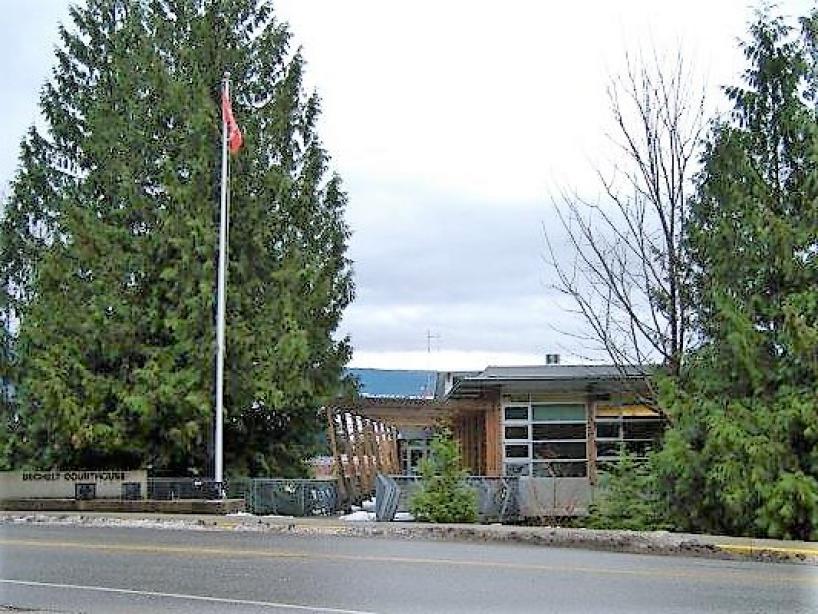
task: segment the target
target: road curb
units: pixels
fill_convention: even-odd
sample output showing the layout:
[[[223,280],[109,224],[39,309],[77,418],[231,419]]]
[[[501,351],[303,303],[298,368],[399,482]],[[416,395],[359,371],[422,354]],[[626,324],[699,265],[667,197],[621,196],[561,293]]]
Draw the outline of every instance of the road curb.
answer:
[[[803,562],[818,565],[818,549],[803,548],[791,547],[780,547],[751,545],[729,544],[714,544],[714,547],[722,551],[744,557],[750,557],[759,560],[791,560],[795,562]]]
[[[753,539],[743,543],[719,543],[719,537],[672,533],[663,531],[649,532],[563,528],[557,527],[521,527],[505,525],[478,525],[407,523],[345,522],[331,519],[308,519],[273,517],[190,517],[146,516],[137,514],[126,516],[89,515],[72,513],[60,514],[26,514],[5,512],[0,517],[0,524],[40,524],[100,527],[135,527],[184,530],[208,530],[320,536],[375,537],[423,540],[490,543],[521,544],[640,554],[781,562],[818,565],[818,547],[770,546]]]

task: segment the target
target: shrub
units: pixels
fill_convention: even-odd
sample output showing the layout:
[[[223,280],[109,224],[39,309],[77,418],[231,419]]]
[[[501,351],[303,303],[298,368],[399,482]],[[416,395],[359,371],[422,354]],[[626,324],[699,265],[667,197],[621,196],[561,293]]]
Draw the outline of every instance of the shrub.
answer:
[[[476,490],[467,484],[466,479],[468,472],[460,469],[460,459],[456,444],[447,429],[433,437],[429,456],[422,461],[419,469],[421,480],[420,487],[410,498],[410,510],[417,520],[423,521],[445,523],[464,522],[469,523],[476,522],[478,513]]]
[[[622,448],[617,462],[610,471],[602,472],[598,497],[590,509],[587,526],[591,528],[604,529],[652,530],[668,528],[663,516],[658,499],[655,479],[647,462],[638,460]]]

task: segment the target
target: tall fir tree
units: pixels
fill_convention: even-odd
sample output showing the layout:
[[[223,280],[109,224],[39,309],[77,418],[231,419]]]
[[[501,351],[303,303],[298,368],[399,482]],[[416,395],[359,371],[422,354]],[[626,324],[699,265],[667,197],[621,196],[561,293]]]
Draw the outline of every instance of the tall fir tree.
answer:
[[[42,109],[50,129],[47,137],[32,135],[79,169],[76,178],[58,185],[44,180],[23,183],[24,178],[54,169],[48,157],[23,161],[10,201],[19,208],[33,194],[56,212],[48,224],[43,254],[28,262],[30,290],[16,345],[19,379],[16,419],[20,427],[8,446],[15,465],[148,467],[166,472],[209,471],[208,447],[213,426],[215,280],[220,148],[219,82],[225,69],[233,74],[233,107],[245,133],[245,148],[232,160],[225,386],[225,454],[228,474],[297,476],[305,471],[301,461],[313,451],[321,423],[316,409],[335,391],[349,353],[348,341],[333,338],[343,310],[352,298],[351,266],[346,254],[345,194],[316,132],[320,101],[303,90],[304,59],[291,46],[289,29],[275,19],[269,2],[260,0],[90,0],[87,7],[72,9],[73,30],[64,29],[54,77],[42,95]],[[23,236],[24,225],[9,224],[4,245]]]
[[[701,346],[689,356],[681,378],[664,382],[662,400],[673,422],[654,461],[662,497],[668,505],[672,522],[687,530],[808,539],[818,539],[818,294],[818,131],[813,94],[817,76],[808,51],[814,39],[813,19],[803,20],[801,36],[781,19],[764,11],[752,26],[750,39],[743,47],[749,66],[744,75],[744,85],[725,90],[734,104],[731,118],[715,125],[705,154],[688,230]]]

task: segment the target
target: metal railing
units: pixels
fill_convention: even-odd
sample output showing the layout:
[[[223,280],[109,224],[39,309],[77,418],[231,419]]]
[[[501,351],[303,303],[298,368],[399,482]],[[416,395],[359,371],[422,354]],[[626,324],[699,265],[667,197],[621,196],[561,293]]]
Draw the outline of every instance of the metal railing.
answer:
[[[339,500],[336,480],[300,479],[237,478],[221,484],[211,479],[187,478],[148,478],[148,498],[157,500],[198,499],[212,500],[221,498],[222,488],[228,498],[244,499],[247,511],[259,515],[312,516],[319,515],[330,515],[339,510]]]
[[[390,521],[394,519],[399,507],[401,489],[392,477],[384,474],[377,474],[376,478],[375,503],[375,515],[378,522]]]
[[[157,500],[198,499],[211,500],[221,498],[222,485],[212,479],[190,478],[160,478],[154,477],[147,480],[148,499]]]
[[[514,522],[519,520],[519,478],[514,477],[469,476],[465,481],[477,491],[478,499],[478,520],[483,523],[500,522]],[[392,475],[378,481],[376,492],[376,519],[381,520],[392,520],[397,511],[409,511],[409,499],[412,493],[420,487],[420,478],[416,476]],[[392,500],[398,501],[395,505]]]
[[[308,516],[330,515],[338,511],[339,501],[337,483],[332,479],[288,479],[248,478],[229,481],[227,492],[230,497],[244,498],[248,511],[261,515]]]

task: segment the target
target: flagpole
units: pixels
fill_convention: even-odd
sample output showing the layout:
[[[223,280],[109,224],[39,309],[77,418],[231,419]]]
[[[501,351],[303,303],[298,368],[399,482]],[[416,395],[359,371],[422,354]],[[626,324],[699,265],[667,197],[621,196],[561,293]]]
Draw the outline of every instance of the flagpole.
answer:
[[[222,153],[219,245],[217,300],[217,324],[216,328],[217,344],[216,369],[216,399],[214,480],[218,485],[219,491],[223,496],[223,399],[224,377],[225,329],[226,277],[228,217],[227,205],[228,187],[228,156],[227,119],[222,110]],[[225,71],[223,82],[223,97],[229,100],[229,83],[230,73]]]

